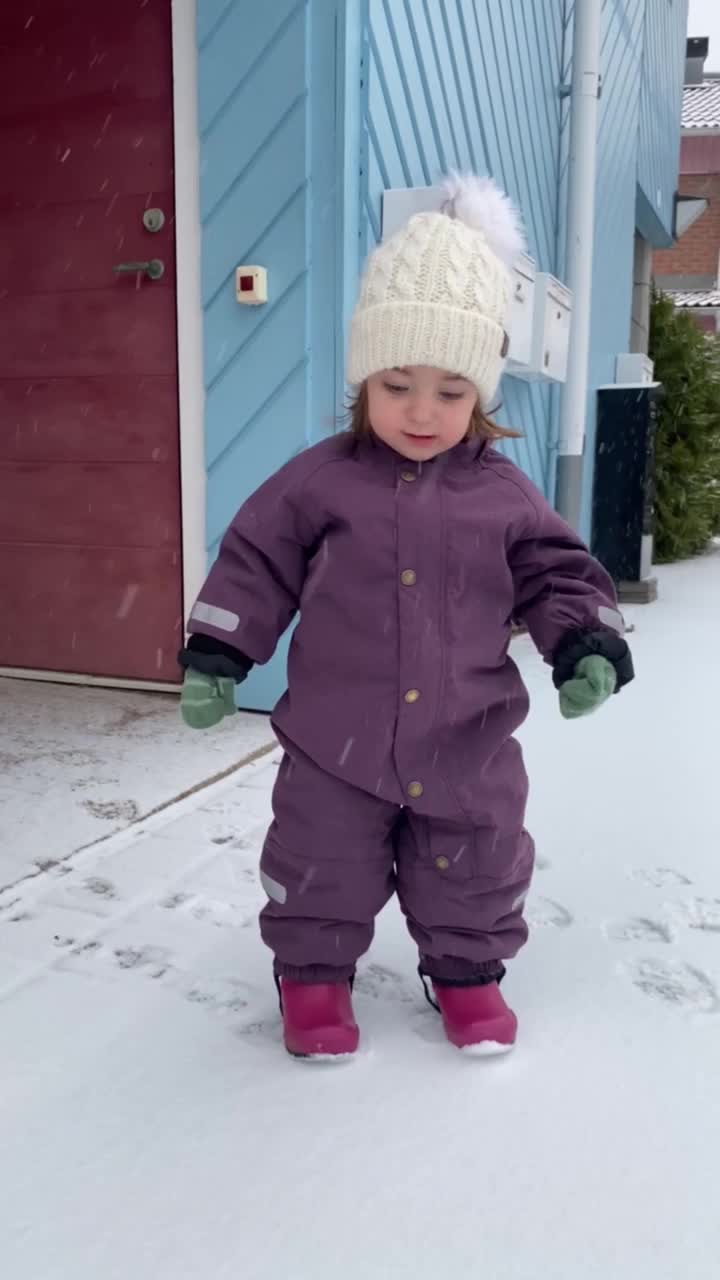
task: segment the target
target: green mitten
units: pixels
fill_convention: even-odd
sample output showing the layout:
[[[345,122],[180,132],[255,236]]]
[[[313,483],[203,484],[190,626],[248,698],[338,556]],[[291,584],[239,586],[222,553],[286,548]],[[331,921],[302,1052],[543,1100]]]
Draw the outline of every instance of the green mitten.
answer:
[[[234,698],[235,681],[231,678],[207,675],[189,668],[186,672],[181,696],[180,707],[182,718],[189,727],[197,729],[209,728],[221,722],[225,716],[234,714],[236,710]]]
[[[599,655],[591,655],[580,660],[576,666],[574,678],[565,682],[561,687],[559,692],[561,714],[566,719],[575,719],[591,713],[601,706],[614,694],[617,683],[617,675],[614,666],[606,659]]]

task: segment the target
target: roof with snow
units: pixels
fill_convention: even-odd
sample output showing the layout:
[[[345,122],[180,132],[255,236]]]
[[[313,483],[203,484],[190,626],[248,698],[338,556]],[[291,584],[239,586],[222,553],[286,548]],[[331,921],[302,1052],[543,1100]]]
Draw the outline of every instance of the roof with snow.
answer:
[[[663,290],[673,301],[676,307],[685,308],[720,308],[720,288],[715,289],[685,290]]]
[[[720,77],[716,79],[706,79],[703,83],[696,85],[686,85],[683,92],[682,123],[683,130],[720,128]]]

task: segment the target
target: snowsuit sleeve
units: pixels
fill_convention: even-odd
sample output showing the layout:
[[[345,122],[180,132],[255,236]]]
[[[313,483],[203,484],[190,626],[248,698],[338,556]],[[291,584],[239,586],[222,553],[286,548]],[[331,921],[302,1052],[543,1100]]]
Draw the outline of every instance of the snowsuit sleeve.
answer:
[[[223,537],[219,552],[190,615],[187,629],[191,635],[208,637],[248,658],[250,664],[268,662],[298,609],[309,558],[317,536],[309,512],[304,508],[303,485],[296,459],[266,482],[240,509]]]
[[[513,540],[509,548],[508,557],[514,585],[515,618],[526,625],[535,644],[546,661],[552,665],[557,663],[559,655],[581,637],[605,637],[613,650],[624,631],[624,622],[618,610],[617,598],[612,580],[600,564],[591,555],[582,541],[540,495],[525,493],[534,512],[525,527]],[[593,644],[587,652],[604,651]],[[628,647],[622,642],[623,652]]]

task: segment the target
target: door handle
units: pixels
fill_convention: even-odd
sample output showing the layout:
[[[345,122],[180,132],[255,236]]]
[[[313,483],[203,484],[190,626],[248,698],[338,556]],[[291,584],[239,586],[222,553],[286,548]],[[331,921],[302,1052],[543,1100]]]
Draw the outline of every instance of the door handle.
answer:
[[[127,262],[118,264],[114,266],[113,271],[117,274],[144,274],[151,280],[159,280],[163,275],[165,270],[165,266],[163,261],[159,259],[152,259],[148,261],[138,262]]]

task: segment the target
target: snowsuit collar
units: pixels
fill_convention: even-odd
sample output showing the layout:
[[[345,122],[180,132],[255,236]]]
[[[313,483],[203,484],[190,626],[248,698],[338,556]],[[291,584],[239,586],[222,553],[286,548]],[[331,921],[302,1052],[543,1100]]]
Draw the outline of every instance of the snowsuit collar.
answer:
[[[456,472],[465,471],[484,463],[488,444],[487,439],[477,438],[463,441],[452,449],[440,454],[431,460],[424,462],[405,458],[376,436],[372,434],[361,438],[356,442],[357,456],[387,470],[393,469],[395,473],[412,472],[418,475],[430,469],[436,472]]]

